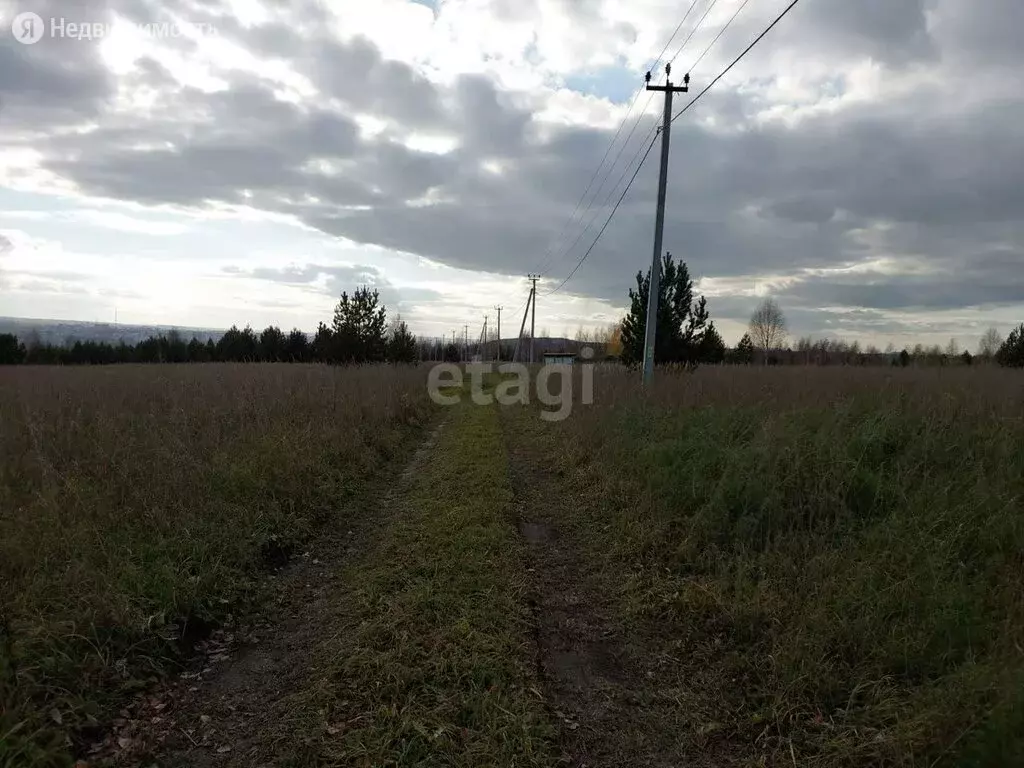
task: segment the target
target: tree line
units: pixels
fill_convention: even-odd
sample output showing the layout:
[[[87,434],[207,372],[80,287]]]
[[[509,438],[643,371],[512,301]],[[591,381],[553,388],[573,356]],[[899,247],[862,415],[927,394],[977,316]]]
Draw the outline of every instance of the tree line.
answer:
[[[961,349],[954,339],[946,347],[917,345],[897,352],[892,343],[884,352],[873,346],[863,348],[856,342],[848,344],[840,340],[800,338],[794,350],[787,345],[788,325],[780,305],[770,297],[763,300],[750,317],[748,329],[735,348],[727,348],[710,318],[705,297],[695,298],[686,263],[676,263],[669,252],[662,259],[655,347],[655,363],[693,365],[708,363],[826,364],[945,365],[970,365],[977,361],[992,361],[1006,367],[1024,367],[1024,324],[1013,330],[1004,341],[994,327],[983,334],[977,355]],[[643,359],[650,280],[650,271],[636,274],[636,287],[629,290],[630,309],[620,324],[607,334],[609,352],[614,349],[623,363],[631,367],[639,365]]]
[[[377,292],[361,286],[351,296],[343,292],[335,309],[331,325],[321,322],[312,338],[298,328],[286,333],[275,325],[258,332],[248,326],[241,329],[234,325],[216,341],[187,340],[177,331],[148,338],[135,344],[88,341],[76,341],[72,344],[58,345],[35,341],[25,344],[12,334],[0,334],[0,364],[100,364],[133,363],[234,362],[411,363],[419,359],[419,348],[406,323],[397,315],[390,324]]]
[[[858,342],[848,343],[839,339],[813,339],[809,337],[798,338],[794,349],[786,345],[788,327],[784,314],[774,299],[767,298],[759,305],[750,318],[748,333],[742,339],[741,346],[745,345],[753,356],[768,364],[866,365],[919,366],[971,365],[977,362],[994,362],[1005,367],[1024,367],[1024,324],[1013,330],[1004,341],[996,328],[990,328],[983,334],[976,354],[961,349],[954,338],[945,347],[935,344],[927,347],[919,342],[911,349],[904,348],[898,352],[891,342],[884,351],[873,345],[862,347]]]
[[[458,362],[466,357],[468,346],[439,339],[416,339],[399,315],[388,324],[386,307],[380,303],[378,292],[365,286],[341,295],[330,325],[321,322],[312,338],[298,328],[286,333],[274,325],[257,332],[249,326],[229,328],[217,341],[187,340],[175,330],[134,344],[84,341],[61,345],[33,341],[25,345],[14,334],[0,334],[0,364],[78,364],[224,362],[412,363],[422,359]],[[686,264],[666,253],[662,260],[655,351],[655,364],[804,364],[969,365],[979,359],[1010,367],[1024,367],[1024,324],[1013,330],[1005,340],[992,328],[982,338],[977,356],[959,349],[953,339],[946,348],[918,346],[896,352],[892,345],[885,351],[835,340],[800,338],[793,349],[785,345],[788,329],[784,313],[772,298],[765,299],[751,316],[747,332],[735,348],[728,348],[711,319],[705,297],[696,297]],[[636,287],[629,290],[630,310],[617,327],[592,335],[581,330],[577,340],[604,345],[606,358],[616,356],[630,368],[642,363],[651,273],[636,273]],[[504,361],[510,359],[513,347],[500,341]]]

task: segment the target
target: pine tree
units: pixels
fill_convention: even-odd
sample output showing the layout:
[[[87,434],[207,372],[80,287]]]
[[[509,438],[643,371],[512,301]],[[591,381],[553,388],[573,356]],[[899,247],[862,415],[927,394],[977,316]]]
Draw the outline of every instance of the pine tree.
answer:
[[[744,364],[748,364],[753,361],[754,351],[754,345],[749,333],[746,333],[741,339],[733,355],[733,360],[737,363]]]
[[[5,365],[18,364],[24,361],[26,354],[26,350],[24,345],[19,343],[18,338],[12,334],[0,334],[0,365]]]
[[[418,356],[416,341],[405,322],[397,315],[389,330],[387,352],[388,360],[393,363],[412,363],[416,361]]]
[[[444,348],[443,357],[445,362],[454,363],[460,362],[461,358],[461,352],[458,346],[454,343],[449,342]]]
[[[236,326],[232,326],[221,338],[217,345],[217,359],[223,361],[245,362],[257,360],[259,351],[259,341],[253,329],[247,325],[243,330],[239,330]],[[158,349],[155,356],[159,356],[160,352]]]
[[[666,253],[662,262],[655,340],[655,363],[682,362],[686,363],[697,362],[699,358],[699,347],[709,318],[704,297],[693,303],[693,285],[685,262],[676,263],[670,253]],[[648,297],[650,290],[650,270],[646,275],[638,271],[636,277],[637,287],[629,290],[630,310],[621,325],[622,361],[627,365],[633,366],[642,362],[646,327]]]
[[[344,291],[334,313],[333,330],[337,361],[349,363],[380,362],[385,360],[387,351],[386,322],[386,308],[379,305],[379,293],[375,290],[371,292],[368,287],[358,287],[350,298]]]
[[[277,362],[286,359],[285,351],[286,343],[286,337],[279,327],[273,326],[269,326],[260,334],[259,343],[259,356],[261,360],[269,362]]]
[[[284,359],[293,362],[304,362],[308,360],[310,344],[307,335],[301,329],[295,328],[288,334],[285,342],[284,355]]]
[[[194,336],[189,343],[187,353],[189,362],[208,362],[209,360],[206,354],[207,347]]]
[[[1002,344],[996,354],[996,360],[1001,366],[1008,367],[1024,367],[1024,324],[1013,330]]]
[[[319,322],[312,346],[312,354],[314,359],[319,362],[325,363],[336,362],[335,353],[335,344],[333,331],[322,322]]]
[[[701,337],[698,347],[698,361],[703,363],[714,364],[720,363],[725,359],[726,351],[726,347],[724,341],[712,322],[710,322]]]

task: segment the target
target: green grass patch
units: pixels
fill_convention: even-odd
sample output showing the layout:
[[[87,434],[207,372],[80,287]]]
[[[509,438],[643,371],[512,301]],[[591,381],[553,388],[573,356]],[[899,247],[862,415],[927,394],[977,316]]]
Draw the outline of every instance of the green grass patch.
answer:
[[[412,480],[410,488],[395,497],[395,522],[382,534],[379,546],[350,571],[351,592],[341,598],[347,606],[345,620],[320,652],[330,672],[318,687],[297,698],[295,711],[317,712],[316,722],[307,725],[313,750],[294,763],[378,766],[555,766],[554,731],[548,721],[533,668],[529,612],[525,604],[522,544],[508,512],[512,499],[505,454],[494,409],[465,404],[455,407],[434,451]]]

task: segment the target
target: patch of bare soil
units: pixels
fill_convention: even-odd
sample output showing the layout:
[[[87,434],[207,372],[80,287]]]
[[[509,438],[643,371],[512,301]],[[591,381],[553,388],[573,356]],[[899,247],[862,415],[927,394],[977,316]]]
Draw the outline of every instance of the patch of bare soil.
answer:
[[[252,768],[302,763],[303,745],[294,743],[303,731],[296,719],[303,715],[290,710],[289,697],[304,686],[315,684],[318,672],[314,650],[322,642],[340,608],[337,602],[345,567],[358,553],[366,550],[389,519],[397,495],[406,488],[435,443],[443,424],[439,424],[405,467],[397,481],[344,523],[344,530],[327,530],[284,568],[270,577],[272,598],[253,626],[214,633],[198,647],[199,653],[179,679],[143,696],[121,713],[111,733],[95,747],[93,759],[100,764],[119,766],[221,768],[229,766]],[[281,762],[281,754],[288,754],[288,762]]]
[[[533,577],[529,598],[536,622],[537,662],[546,698],[560,726],[562,747],[567,764],[581,768],[640,766],[722,765],[700,746],[707,743],[698,731],[708,724],[695,699],[693,687],[700,681],[689,679],[675,640],[655,627],[625,625],[616,606],[613,581],[626,575],[607,572],[574,533],[568,505],[577,503],[566,492],[565,482],[552,467],[551,457],[514,420],[522,417],[505,415],[505,435],[517,498],[517,525],[527,545],[527,568]],[[723,750],[715,749],[718,758],[724,757]]]

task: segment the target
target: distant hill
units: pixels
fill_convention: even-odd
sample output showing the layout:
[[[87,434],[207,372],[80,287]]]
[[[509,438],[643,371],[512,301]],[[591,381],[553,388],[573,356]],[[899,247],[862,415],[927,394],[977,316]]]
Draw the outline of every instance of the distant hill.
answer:
[[[218,329],[155,325],[138,325],[41,319],[0,317],[0,334],[11,333],[27,344],[37,340],[43,343],[58,345],[80,341],[105,342],[115,344],[121,341],[133,345],[150,337],[168,334],[173,331],[178,333],[188,341],[194,337],[204,342],[210,339],[218,341],[225,331]]]
[[[126,344],[136,344],[148,338],[176,332],[187,341],[194,337],[205,343],[209,338],[216,342],[224,335],[225,330],[161,325],[139,325],[45,319],[0,317],[0,334],[14,334],[22,343],[29,344],[35,340],[46,344],[65,345],[80,341],[105,342],[115,344],[123,340]],[[603,344],[578,341],[561,337],[550,338],[538,337],[535,343],[535,354],[539,356],[546,352],[577,352],[583,346],[591,346],[599,355],[603,350]],[[502,339],[502,346],[515,347],[515,337]]]
[[[538,354],[546,352],[572,352],[574,353],[584,346],[588,346],[595,348],[602,345],[589,342],[583,342],[561,337],[538,337],[535,341],[535,349]],[[513,338],[504,343],[515,344],[515,339]],[[524,340],[524,344],[528,344],[528,340]]]
[[[590,347],[598,357],[604,353],[604,344],[597,342],[583,342],[562,337],[538,337],[535,341],[535,355],[539,357],[545,353],[577,353],[584,347]],[[503,347],[515,347],[515,337],[501,340]],[[523,339],[523,352],[529,349],[529,339]]]

